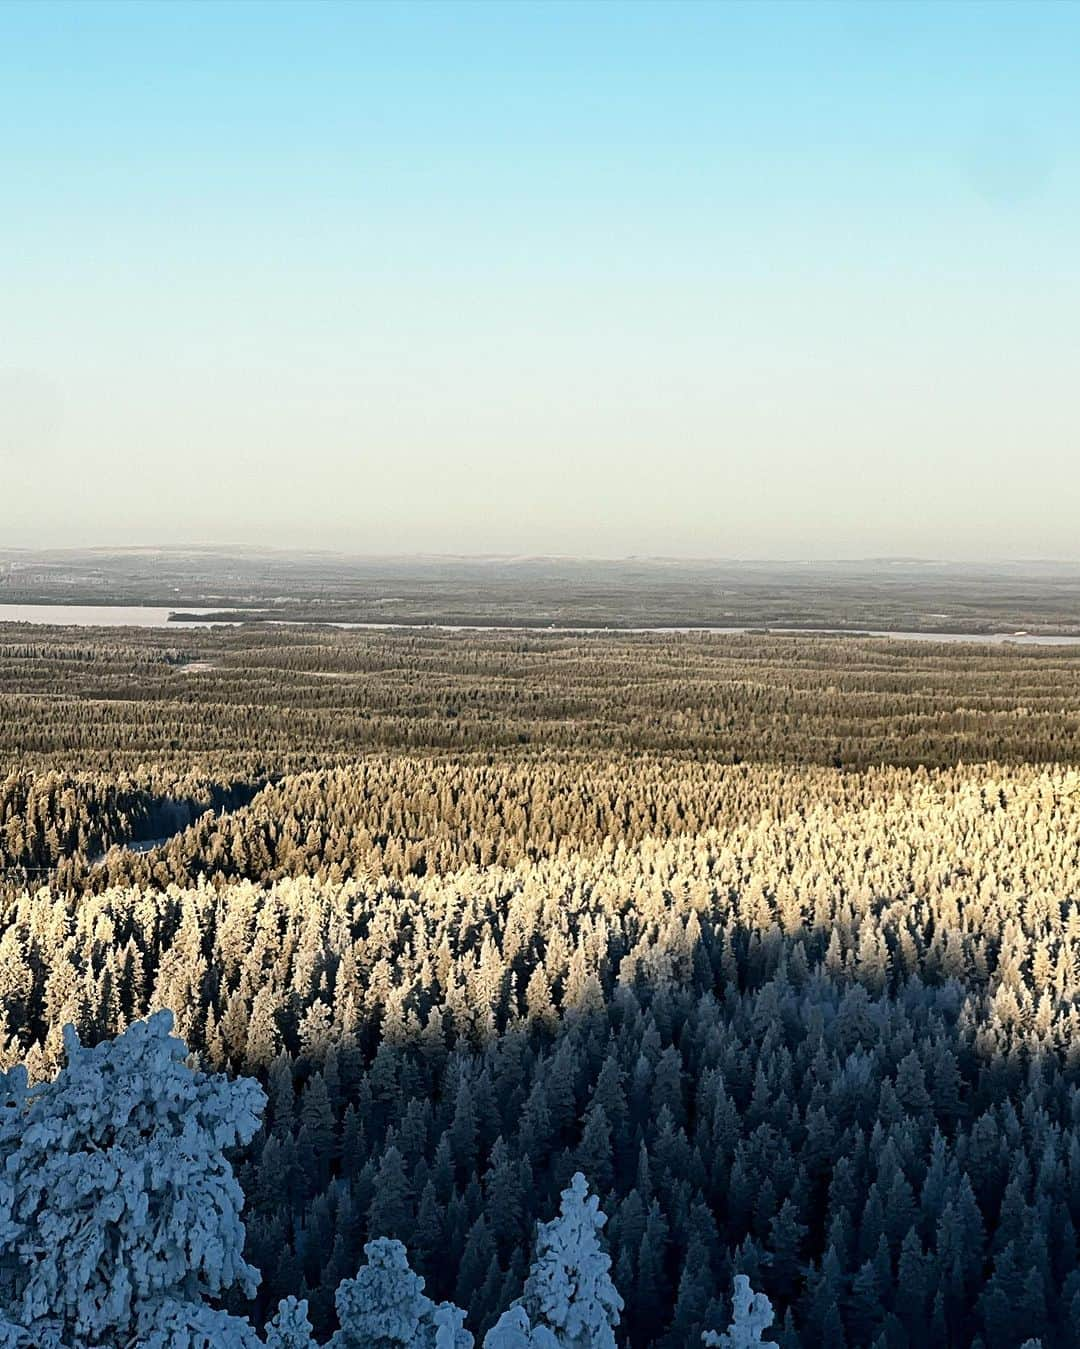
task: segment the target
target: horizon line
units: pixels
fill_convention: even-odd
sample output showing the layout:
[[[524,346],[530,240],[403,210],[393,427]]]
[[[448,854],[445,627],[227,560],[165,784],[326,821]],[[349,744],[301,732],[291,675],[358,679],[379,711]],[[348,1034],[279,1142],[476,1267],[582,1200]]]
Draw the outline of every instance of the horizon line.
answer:
[[[200,553],[214,555],[243,554],[295,558],[311,556],[359,561],[531,562],[646,563],[813,566],[863,564],[937,566],[984,566],[1049,565],[1080,566],[1080,556],[996,555],[969,557],[904,553],[833,555],[816,557],[763,555],[644,553],[522,552],[376,551],[368,552],[302,545],[280,546],[260,543],[194,542],[170,544],[14,545],[0,545],[0,559],[22,554],[31,557],[47,554],[158,554],[177,555]]]

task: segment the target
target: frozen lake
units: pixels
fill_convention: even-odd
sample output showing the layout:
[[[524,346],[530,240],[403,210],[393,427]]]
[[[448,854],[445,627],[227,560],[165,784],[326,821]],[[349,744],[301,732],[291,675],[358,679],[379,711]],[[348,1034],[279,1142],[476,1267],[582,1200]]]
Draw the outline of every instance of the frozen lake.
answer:
[[[0,604],[0,622],[86,627],[124,627],[176,629],[230,625],[198,621],[207,610],[145,606],[93,606]],[[807,635],[835,634],[838,630],[827,628],[779,628],[712,626],[666,626],[611,628],[576,626],[462,625],[372,622],[339,622],[322,625],[348,629],[385,631],[402,630],[527,632],[590,633],[606,632],[674,634],[707,633],[737,635],[765,631],[776,635],[785,633]],[[969,634],[875,630],[849,634],[945,644],[966,643],[1063,646],[1080,645],[1080,635],[1039,635],[1024,633]],[[170,614],[188,615],[183,623],[170,623]],[[301,625],[295,620],[274,620],[284,625]]]
[[[141,606],[97,606],[0,604],[0,622],[9,622],[88,627],[94,626],[113,627],[162,628],[169,626],[169,614],[195,612],[188,610]]]

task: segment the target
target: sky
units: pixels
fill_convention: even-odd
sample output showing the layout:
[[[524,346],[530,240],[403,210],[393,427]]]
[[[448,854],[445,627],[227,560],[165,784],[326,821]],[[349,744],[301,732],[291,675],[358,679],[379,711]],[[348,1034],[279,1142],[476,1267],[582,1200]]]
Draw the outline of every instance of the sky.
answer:
[[[0,0],[0,546],[240,543],[352,551],[833,558],[900,554],[965,559],[1080,556],[1080,5],[1067,3],[524,3],[30,3]]]

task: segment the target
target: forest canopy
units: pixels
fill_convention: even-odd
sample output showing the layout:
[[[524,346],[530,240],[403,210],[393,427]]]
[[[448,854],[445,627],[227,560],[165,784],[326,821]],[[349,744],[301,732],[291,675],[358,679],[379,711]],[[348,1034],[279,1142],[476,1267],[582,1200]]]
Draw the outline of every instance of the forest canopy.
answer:
[[[223,1292],[215,1305],[264,1331],[282,1299],[298,1298],[320,1343],[341,1329],[335,1294],[376,1240],[400,1241],[433,1303],[458,1306],[478,1343],[504,1321],[536,1258],[536,1233],[579,1171],[608,1217],[601,1236],[623,1308],[615,1338],[632,1349],[680,1349],[731,1323],[737,1274],[772,1301],[778,1345],[1016,1349],[1034,1336],[1048,1349],[1080,1345],[1080,854],[1079,659],[1066,651],[903,647],[858,639],[398,636],[313,631],[185,634],[5,633],[0,649],[6,775],[0,782],[0,845],[5,873],[0,963],[1,1062],[44,1084],[64,1068],[66,1023],[91,1047],[165,1007],[205,1072],[256,1078],[268,1097],[264,1116],[233,1164],[246,1200],[244,1260],[263,1274],[254,1296]]]

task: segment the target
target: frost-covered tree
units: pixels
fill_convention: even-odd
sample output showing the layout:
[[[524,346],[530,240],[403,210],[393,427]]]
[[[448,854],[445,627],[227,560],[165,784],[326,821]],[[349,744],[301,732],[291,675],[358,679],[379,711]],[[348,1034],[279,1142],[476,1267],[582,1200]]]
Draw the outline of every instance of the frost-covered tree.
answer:
[[[534,1263],[526,1281],[521,1302],[531,1328],[549,1328],[559,1349],[614,1349],[614,1331],[624,1304],[609,1274],[611,1260],[600,1244],[599,1234],[606,1221],[597,1197],[589,1194],[584,1176],[578,1171],[562,1195],[560,1213],[554,1220],[538,1225]]]
[[[235,1288],[252,1295],[259,1276],[243,1259],[242,1194],[224,1150],[247,1143],[257,1130],[265,1097],[255,1082],[205,1075],[187,1066],[185,1045],[171,1035],[172,1014],[162,1011],[92,1049],[83,1047],[70,1025],[64,1033],[67,1061],[54,1080],[29,1088],[23,1067],[0,1075],[0,1254],[4,1267],[0,1298],[9,1329],[0,1329],[0,1344],[18,1344],[20,1330],[33,1345],[139,1345],[143,1349],[246,1349],[260,1343],[248,1322],[217,1309],[209,1302]]]
[[[277,1312],[266,1327],[266,1349],[316,1349],[312,1326],[308,1318],[308,1302],[291,1296],[280,1301]]]
[[[29,1338],[24,1329],[9,1320],[3,1310],[0,1310],[0,1349],[27,1349]]]
[[[722,1349],[779,1349],[775,1342],[761,1340],[762,1333],[773,1325],[774,1313],[770,1300],[766,1295],[753,1292],[748,1276],[741,1274],[735,1276],[733,1296],[733,1320],[727,1332],[705,1331],[702,1337],[704,1345]]]
[[[463,1328],[464,1311],[449,1303],[436,1304],[423,1294],[424,1280],[410,1268],[404,1246],[398,1241],[380,1237],[364,1247],[367,1263],[353,1279],[345,1280],[338,1286],[335,1298],[340,1328],[331,1339],[328,1349],[471,1349],[474,1337]]]
[[[558,1349],[559,1342],[552,1331],[546,1326],[532,1326],[527,1313],[519,1304],[508,1309],[486,1335],[483,1344],[483,1349]]]

